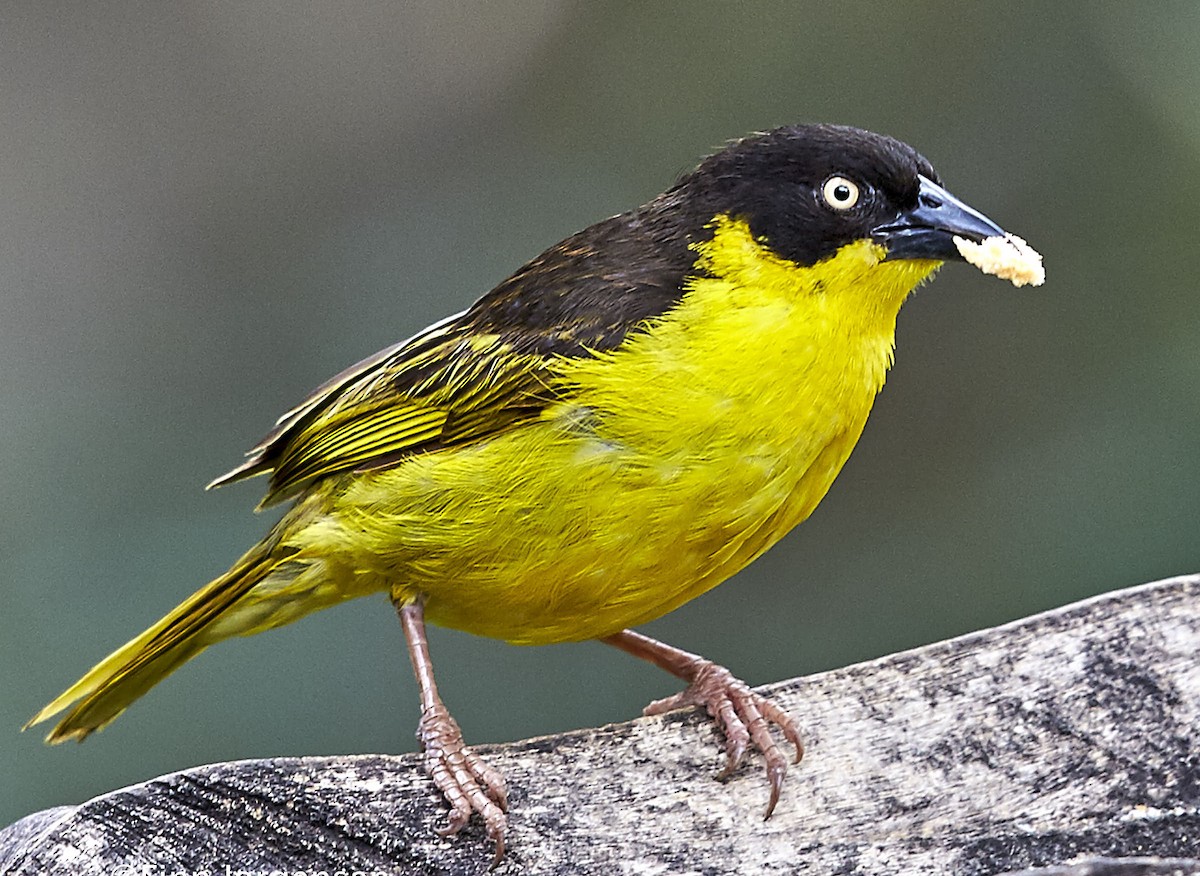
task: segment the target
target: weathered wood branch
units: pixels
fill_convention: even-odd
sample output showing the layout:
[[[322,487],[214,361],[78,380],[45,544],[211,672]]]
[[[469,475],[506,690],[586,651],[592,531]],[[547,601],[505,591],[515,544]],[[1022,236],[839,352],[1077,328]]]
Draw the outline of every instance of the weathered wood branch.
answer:
[[[1080,864],[1053,873],[1106,874],[1200,873],[1200,575],[1125,590],[993,629],[820,675],[772,685],[770,692],[807,727],[808,757],[788,778],[782,803],[770,822],[760,820],[766,792],[759,762],[752,761],[723,786],[711,778],[720,759],[714,733],[696,713],[681,713],[480,750],[509,778],[512,811],[509,853],[498,874],[800,873],[877,874],[921,873],[992,874],[1095,856],[1128,859]],[[423,774],[419,756],[368,756],[229,762],[192,769],[30,817],[0,833],[0,872],[7,874],[238,874],[338,872],[484,874],[492,853],[475,824],[454,840],[434,834],[445,814]],[[1171,862],[1132,860],[1135,856],[1185,859]]]

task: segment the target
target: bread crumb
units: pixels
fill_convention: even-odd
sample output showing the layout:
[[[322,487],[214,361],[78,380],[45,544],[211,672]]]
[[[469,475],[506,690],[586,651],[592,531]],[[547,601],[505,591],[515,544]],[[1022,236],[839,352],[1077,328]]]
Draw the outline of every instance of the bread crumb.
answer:
[[[985,273],[1009,280],[1017,287],[1028,285],[1040,286],[1044,283],[1045,273],[1042,262],[1042,256],[1017,235],[1007,234],[1003,237],[995,236],[989,237],[978,243],[957,235],[953,239],[959,252],[965,260]]]

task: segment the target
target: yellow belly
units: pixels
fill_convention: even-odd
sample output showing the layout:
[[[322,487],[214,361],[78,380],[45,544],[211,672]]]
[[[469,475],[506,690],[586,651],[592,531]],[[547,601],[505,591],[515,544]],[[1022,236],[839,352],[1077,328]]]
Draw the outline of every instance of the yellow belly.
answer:
[[[810,513],[827,489],[853,443],[846,434],[798,461],[751,454],[691,461],[651,458],[635,449],[564,431],[559,424],[547,423],[470,450],[453,452],[453,459],[432,457],[357,480],[338,504],[339,528],[356,532],[363,549],[354,565],[368,568],[400,595],[425,594],[427,617],[436,623],[514,642],[532,644],[594,638],[656,618],[716,585],[748,563]]]

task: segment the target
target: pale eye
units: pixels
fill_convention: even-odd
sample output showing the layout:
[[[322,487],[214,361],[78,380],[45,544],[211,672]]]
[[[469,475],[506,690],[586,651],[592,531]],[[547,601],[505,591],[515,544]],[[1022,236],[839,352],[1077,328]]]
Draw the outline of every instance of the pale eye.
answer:
[[[860,196],[860,190],[858,185],[850,179],[840,176],[833,176],[826,180],[822,187],[822,194],[827,205],[836,210],[842,211],[850,209],[858,203]]]

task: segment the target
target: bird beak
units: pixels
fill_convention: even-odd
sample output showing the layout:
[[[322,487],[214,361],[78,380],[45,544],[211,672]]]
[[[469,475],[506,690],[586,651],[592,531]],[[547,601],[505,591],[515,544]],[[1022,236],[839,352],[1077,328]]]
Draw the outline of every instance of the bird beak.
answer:
[[[1000,227],[929,179],[920,174],[920,186],[917,206],[900,214],[885,224],[872,229],[872,239],[886,249],[885,260],[924,259],[965,261],[952,240],[957,236],[976,242],[995,236],[1004,237],[1005,233]]]

